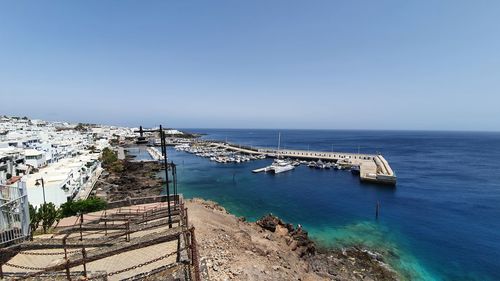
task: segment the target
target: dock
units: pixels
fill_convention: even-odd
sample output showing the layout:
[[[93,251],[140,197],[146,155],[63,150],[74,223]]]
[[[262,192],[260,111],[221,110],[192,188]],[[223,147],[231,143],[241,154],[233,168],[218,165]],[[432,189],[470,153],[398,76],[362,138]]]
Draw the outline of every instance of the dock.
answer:
[[[161,152],[155,147],[147,147],[146,150],[149,154],[153,160],[158,161],[160,161],[164,159],[164,158]]]
[[[337,152],[332,152],[301,150],[279,149],[281,150],[266,148],[255,148],[242,146],[228,143],[214,142],[209,142],[207,145],[247,154],[256,155],[264,155],[268,157],[275,157],[308,160],[319,160],[340,163],[347,166],[354,166],[356,165],[360,167],[360,181],[382,184],[395,185],[397,180],[396,175],[386,159],[381,154],[368,154]]]

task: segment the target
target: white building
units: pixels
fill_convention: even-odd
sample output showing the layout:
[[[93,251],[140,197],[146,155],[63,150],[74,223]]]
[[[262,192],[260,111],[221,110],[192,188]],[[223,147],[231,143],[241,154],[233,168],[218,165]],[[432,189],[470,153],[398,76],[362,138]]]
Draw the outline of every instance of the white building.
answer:
[[[56,163],[54,163],[36,173],[25,176],[22,180],[26,183],[29,201],[32,205],[37,206],[44,203],[44,192],[46,202],[51,202],[58,206],[72,199],[83,189],[89,185],[93,185],[102,170],[100,163],[97,159],[98,155],[90,155],[80,156],[68,159],[64,159]],[[42,178],[43,180],[43,188],[42,185]]]
[[[0,184],[7,184],[7,180],[15,176],[21,176],[25,174],[28,167],[25,164],[24,150],[22,149],[11,147],[6,147],[4,148],[0,148]]]
[[[24,151],[26,162],[26,164],[38,169],[47,165],[46,156],[45,158],[45,153],[41,151],[33,149],[26,149]]]

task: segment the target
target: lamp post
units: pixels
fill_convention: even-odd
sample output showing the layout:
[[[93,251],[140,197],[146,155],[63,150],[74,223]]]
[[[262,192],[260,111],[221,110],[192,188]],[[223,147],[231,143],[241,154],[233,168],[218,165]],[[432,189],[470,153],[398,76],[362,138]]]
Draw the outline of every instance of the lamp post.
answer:
[[[139,144],[148,142],[145,139],[142,134],[146,132],[159,132],[160,136],[161,146],[161,151],[163,158],[163,162],[165,170],[166,190],[167,194],[168,218],[169,228],[172,228],[172,216],[170,202],[171,202],[170,195],[170,191],[169,178],[168,171],[169,167],[167,155],[166,140],[165,132],[161,124],[158,129],[148,130],[144,130],[140,125],[140,130],[134,132],[138,132],[142,135],[139,140],[142,142],[136,142]],[[174,198],[177,198],[176,177],[175,166],[172,161],[171,167],[172,167],[173,174],[174,180],[173,178],[174,186]]]
[[[40,186],[40,181],[41,183],[42,188],[43,192],[43,195],[44,205],[46,204],[45,191],[44,186],[44,182],[43,178],[39,178],[41,179],[37,179],[35,185],[35,186],[39,187],[37,186]]]
[[[165,133],[162,127],[162,125],[160,125],[160,133],[161,145],[162,153],[165,169],[166,189],[167,193],[168,215],[169,228],[172,228],[171,207],[170,209],[170,189],[169,185],[168,168],[167,151],[166,144]]]
[[[44,210],[43,213],[42,217],[42,221],[44,220],[46,212],[45,209],[46,207],[46,202],[45,195],[44,182],[43,178],[41,178],[36,180],[35,186],[40,186],[40,181],[41,183],[41,184],[43,192],[43,196],[44,204],[41,209],[42,210]],[[44,224],[43,229],[45,234],[46,232],[46,228]]]

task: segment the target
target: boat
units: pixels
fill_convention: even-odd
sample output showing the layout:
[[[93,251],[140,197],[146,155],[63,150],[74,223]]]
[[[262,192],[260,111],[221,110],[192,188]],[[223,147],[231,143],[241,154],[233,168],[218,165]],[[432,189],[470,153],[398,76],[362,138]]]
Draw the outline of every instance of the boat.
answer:
[[[318,169],[325,169],[326,166],[320,158],[316,163],[316,166],[314,166]]]
[[[289,162],[284,160],[276,159],[270,167],[272,172],[273,172],[276,174],[292,170],[296,167]]]
[[[266,172],[272,172],[275,174],[281,173],[295,169],[295,165],[292,165],[292,161],[288,161],[283,159],[279,159],[279,156],[277,157],[271,165],[264,168],[263,168],[252,170],[253,173]],[[279,155],[279,150],[280,148],[281,134],[279,134],[278,147],[278,149],[276,155]]]
[[[281,140],[281,133],[279,133],[278,142],[278,148],[277,153],[278,157],[277,158],[270,167],[271,167],[271,171],[275,173],[276,174],[288,171],[295,169],[295,167],[290,161],[279,159],[279,155]]]
[[[316,162],[312,161],[310,161],[307,166],[311,168],[315,168],[316,166]]]
[[[355,165],[351,166],[351,173],[355,175],[359,175],[360,173],[360,166],[358,165]]]

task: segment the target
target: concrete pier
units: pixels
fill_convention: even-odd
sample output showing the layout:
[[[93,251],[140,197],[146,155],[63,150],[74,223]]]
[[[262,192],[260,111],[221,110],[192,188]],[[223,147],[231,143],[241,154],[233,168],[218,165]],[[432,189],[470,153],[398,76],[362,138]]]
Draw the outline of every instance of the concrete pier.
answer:
[[[146,150],[149,153],[153,160],[158,161],[163,160],[164,158],[160,151],[155,147],[147,147]]]
[[[334,162],[347,166],[360,166],[360,180],[368,182],[383,184],[395,185],[397,178],[395,174],[387,161],[382,155],[372,154],[363,154],[340,152],[308,151],[309,150],[294,150],[284,149],[280,150],[265,148],[249,148],[227,143],[210,142],[208,145],[247,154],[258,155],[262,155],[263,154],[270,157],[278,157],[308,160],[318,160]]]

